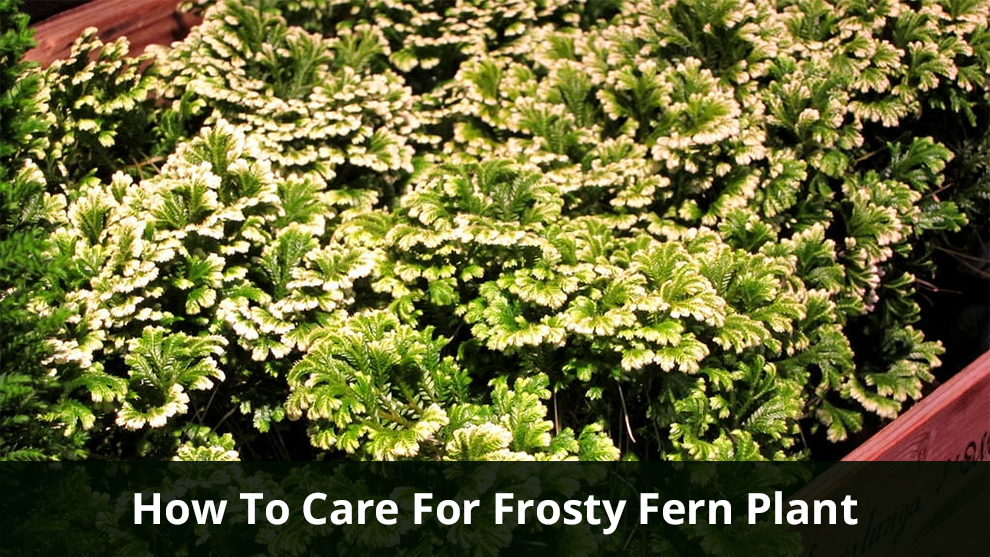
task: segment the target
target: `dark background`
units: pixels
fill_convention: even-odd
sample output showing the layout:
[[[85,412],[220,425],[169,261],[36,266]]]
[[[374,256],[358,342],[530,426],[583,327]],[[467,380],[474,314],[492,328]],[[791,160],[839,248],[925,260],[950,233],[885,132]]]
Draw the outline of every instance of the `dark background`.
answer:
[[[44,19],[61,12],[86,3],[90,0],[24,0],[21,7],[23,11],[29,15],[32,23],[36,23]]]

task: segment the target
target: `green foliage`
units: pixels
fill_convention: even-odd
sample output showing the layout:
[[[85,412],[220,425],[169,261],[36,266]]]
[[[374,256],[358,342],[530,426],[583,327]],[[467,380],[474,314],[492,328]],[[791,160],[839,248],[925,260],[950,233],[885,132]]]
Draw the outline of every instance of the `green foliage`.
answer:
[[[785,459],[809,457],[804,439],[817,432],[836,442],[861,429],[867,414],[891,419],[930,382],[942,348],[918,332],[917,277],[931,272],[931,243],[983,219],[990,45],[987,3],[725,0],[628,2],[484,1],[390,2],[229,0],[197,3],[205,21],[184,40],[139,59],[126,58],[126,45],[83,36],[70,60],[24,81],[23,91],[47,102],[52,115],[21,130],[8,173],[33,199],[24,221],[52,223],[41,261],[61,261],[20,304],[58,326],[44,331],[49,405],[29,410],[94,451],[116,458],[584,459]],[[3,387],[27,401],[26,380],[14,378]]]
[[[388,192],[397,172],[411,170],[412,149],[407,138],[416,131],[419,122],[411,110],[411,94],[396,74],[381,70],[372,62],[389,51],[381,31],[363,23],[328,39],[287,24],[283,16],[236,1],[221,3],[206,11],[203,23],[170,52],[160,68],[169,86],[164,96],[172,100],[172,110],[164,116],[168,131],[178,137],[204,123],[211,125],[221,118],[252,136],[277,166],[288,174],[312,172],[326,180]]]
[[[70,196],[78,183],[94,175],[105,179],[119,169],[139,176],[148,158],[155,154],[155,99],[151,96],[160,83],[154,73],[142,69],[150,60],[150,55],[129,58],[129,46],[126,38],[105,45],[100,39],[95,28],[89,28],[74,42],[68,59],[54,61],[44,73],[43,100],[49,127],[45,156],[40,162],[51,186],[59,186]]]
[[[817,414],[834,440],[859,427],[859,411],[839,411],[848,404],[891,418],[927,379],[940,349],[906,328],[919,317],[909,269],[925,259],[924,238],[965,225],[956,202],[937,196],[951,151],[932,138],[907,138],[896,126],[921,117],[925,107],[947,108],[932,92],[938,85],[956,89],[954,110],[971,123],[969,108],[986,106],[987,97],[969,93],[972,83],[988,79],[986,63],[960,77],[956,70],[974,63],[964,42],[982,49],[982,33],[967,18],[986,18],[987,5],[966,7],[966,15],[935,26],[930,19],[939,8],[897,12],[888,7],[800,6],[778,8],[762,2],[630,3],[615,23],[599,31],[567,31],[521,38],[532,57],[520,60],[515,47],[469,60],[451,88],[449,115],[458,121],[449,151],[466,151],[478,158],[512,159],[555,186],[562,203],[561,236],[575,242],[560,254],[520,228],[508,256],[503,249],[476,257],[521,271],[452,298],[476,297],[465,309],[473,334],[491,350],[511,353],[519,347],[553,346],[551,360],[575,349],[594,363],[564,363],[564,382],[588,380],[610,351],[622,351],[621,368],[723,374],[760,367],[795,383],[773,387],[795,404],[766,401],[777,424],[793,420],[791,430],[770,433],[783,452],[760,450],[765,457],[789,454],[797,420]],[[655,437],[666,428],[679,454],[710,458],[732,454],[715,447],[736,445],[746,455],[750,440],[727,441],[747,419],[750,404],[712,391],[727,380],[667,381],[662,393],[648,383],[635,388],[651,405],[642,431]],[[677,242],[701,260],[678,254],[679,270],[656,260],[654,277],[635,277],[636,250],[652,242]],[[541,256],[555,272],[575,263],[565,255],[582,253],[580,231],[595,221],[587,264],[610,278],[611,287],[585,291],[594,274],[570,271],[565,283],[542,269]],[[661,350],[642,343],[646,333],[623,330],[630,324],[644,326],[674,317],[697,344],[670,343]],[[432,250],[463,231],[477,238],[465,217],[423,235],[422,245]],[[930,46],[909,45],[898,35],[908,24],[925,27]],[[550,292],[537,299],[529,276],[538,269]],[[692,282],[691,266],[710,282],[714,297],[704,306],[706,284]],[[435,249],[431,257],[485,252],[457,247]],[[728,248],[769,258],[731,261]],[[698,242],[716,228],[727,247]],[[691,415],[694,432],[685,433],[677,409]],[[828,14],[838,14],[854,38],[851,43]],[[442,214],[442,210],[411,207],[410,216]],[[910,349],[886,350],[892,333]],[[451,261],[453,268],[476,265],[494,278],[483,263]],[[618,348],[620,338],[637,339],[634,347]],[[643,304],[634,288],[643,288],[652,305]],[[755,377],[742,391],[760,393]],[[664,293],[688,304],[679,306],[662,299]],[[588,393],[598,397],[607,389],[596,385]],[[577,344],[570,333],[591,335]],[[938,63],[915,53],[932,51]],[[420,201],[415,181],[410,200]],[[714,329],[704,333],[692,319]],[[808,40],[827,44],[809,50]]]
[[[545,375],[517,379],[510,390],[504,376],[492,381],[491,404],[471,404],[470,377],[451,357],[442,355],[446,342],[432,339],[432,328],[421,330],[402,324],[389,312],[376,311],[354,315],[341,323],[331,323],[313,333],[312,348],[288,375],[291,392],[286,410],[291,418],[308,417],[311,442],[322,449],[337,449],[378,460],[419,457],[459,460],[557,460],[576,457],[595,460],[617,458],[617,451],[596,426],[586,427],[578,440],[569,428],[551,436],[554,424],[546,419],[547,410],[542,401],[550,397]]]
[[[331,311],[341,299],[341,292],[286,283],[286,277],[320,263],[315,244],[300,237],[322,236],[331,202],[304,182],[276,183],[270,164],[245,137],[223,122],[180,147],[165,163],[159,176],[138,182],[118,172],[108,184],[93,179],[80,188],[63,224],[52,236],[52,251],[75,258],[73,273],[63,279],[70,291],[59,303],[75,313],[53,340],[53,357],[64,391],[59,411],[48,417],[69,427],[91,428],[98,417],[79,411],[80,400],[87,398],[114,412],[116,423],[129,429],[157,428],[172,441],[160,440],[156,451],[166,451],[192,428],[222,422],[234,412],[251,417],[245,427],[266,431],[285,414],[278,402],[273,408],[264,384],[252,378],[255,373],[276,376],[286,368],[275,361],[263,363],[270,353],[277,359],[290,352],[295,343],[286,336],[316,305]],[[340,284],[359,272],[360,259],[326,270],[325,281],[335,276]],[[190,403],[195,409],[188,423],[175,417],[186,414]],[[42,312],[58,310],[54,305],[39,306]],[[236,351],[217,349],[228,344]]]
[[[409,76],[409,82],[417,91],[423,93],[454,76],[460,64],[473,56],[501,48],[511,48],[516,39],[535,29],[550,25],[574,25],[586,28],[612,17],[619,11],[621,0],[542,0],[538,1],[524,0],[434,0],[404,1],[382,0],[363,1],[347,0],[304,0],[289,2],[270,0],[246,0],[245,4],[254,6],[262,11],[282,16],[289,24],[326,37],[343,36],[349,43],[356,38],[348,32],[356,22],[365,22],[381,31],[381,37],[387,41],[387,47],[378,63],[387,63],[395,70]],[[191,0],[184,3],[186,9],[201,13],[222,2],[215,0]]]
[[[49,128],[44,118],[43,81],[35,65],[21,61],[24,54],[34,43],[27,25],[27,16],[18,12],[19,1],[1,0],[0,19],[4,22],[0,35],[0,367],[0,458],[14,460],[77,456],[81,439],[63,436],[37,419],[37,414],[48,411],[50,393],[59,386],[39,363],[49,352],[44,342],[66,315],[57,311],[47,318],[38,316],[31,308],[32,299],[56,297],[57,293],[44,285],[43,276],[58,274],[62,260],[47,257],[43,254],[45,237],[65,205],[64,198],[47,194],[47,181],[35,161],[41,157]]]

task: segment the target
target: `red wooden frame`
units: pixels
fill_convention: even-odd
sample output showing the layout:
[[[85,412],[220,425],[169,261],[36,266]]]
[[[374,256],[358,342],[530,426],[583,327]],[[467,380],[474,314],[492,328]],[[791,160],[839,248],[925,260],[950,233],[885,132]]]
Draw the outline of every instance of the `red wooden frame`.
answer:
[[[102,40],[109,41],[125,35],[131,43],[131,55],[139,54],[150,44],[169,44],[184,37],[192,26],[198,23],[198,18],[176,11],[180,0],[94,0],[48,19],[34,26],[37,46],[25,55],[26,60],[39,62],[46,66],[54,60],[67,57],[72,44],[85,28],[96,27]]]
[[[990,460],[990,352],[987,352],[892,422],[862,445],[850,453],[844,460],[873,461],[877,460],[902,461]]]

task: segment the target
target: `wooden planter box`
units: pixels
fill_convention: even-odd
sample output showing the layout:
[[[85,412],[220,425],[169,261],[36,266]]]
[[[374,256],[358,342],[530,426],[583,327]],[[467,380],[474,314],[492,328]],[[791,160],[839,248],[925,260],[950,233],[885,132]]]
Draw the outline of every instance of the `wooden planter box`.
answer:
[[[973,529],[974,517],[985,516],[990,490],[987,463],[990,459],[990,356],[988,352],[895,420],[845,458],[845,462],[831,468],[802,489],[792,498],[807,501],[842,498],[848,493],[859,493],[859,524],[852,530],[839,526],[803,526],[796,529],[802,534],[805,557],[840,555],[859,557],[901,555],[987,555],[986,535]],[[915,463],[885,464],[862,461],[964,461],[960,464]],[[905,474],[910,474],[911,482],[905,483]],[[946,543],[952,546],[947,553]]]
[[[846,461],[979,461],[990,460],[990,352],[987,352],[891,423],[846,457]]]
[[[154,44],[169,44],[184,37],[192,26],[198,23],[197,18],[176,11],[181,0],[95,0],[59,14],[34,26],[37,46],[26,54],[25,58],[47,66],[54,60],[67,57],[72,44],[84,29],[96,26],[100,39],[106,42],[124,36],[128,37],[132,56],[143,52],[147,46]]]
[[[990,352],[988,352],[847,456],[845,460],[990,460]],[[169,44],[184,37],[188,30],[198,22],[194,17],[176,12],[179,0],[95,0],[58,15],[35,26],[37,47],[27,54],[26,58],[46,64],[67,55],[72,43],[82,30],[91,26],[97,27],[101,38],[106,41],[125,36],[129,38],[134,55],[152,44]]]

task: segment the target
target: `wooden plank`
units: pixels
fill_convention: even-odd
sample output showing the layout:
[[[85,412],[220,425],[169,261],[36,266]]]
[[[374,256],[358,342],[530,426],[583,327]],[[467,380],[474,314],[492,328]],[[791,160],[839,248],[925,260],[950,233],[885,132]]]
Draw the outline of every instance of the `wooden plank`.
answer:
[[[903,555],[990,555],[990,540],[976,532],[972,525],[973,517],[985,516],[990,493],[990,463],[977,461],[990,461],[990,355],[989,351],[906,412],[857,449],[797,493],[792,499],[807,501],[827,499],[840,500],[847,494],[856,494],[859,525],[852,527],[824,525],[794,527],[802,535],[806,557],[829,555],[853,557]],[[947,552],[946,544],[950,542],[953,550]],[[944,461],[940,462],[907,462],[903,461]]]
[[[985,520],[990,492],[990,468],[986,463],[958,462],[839,462],[790,499],[808,502],[819,500],[843,500],[847,495],[857,502],[852,515],[858,522],[853,526],[838,524],[801,525],[792,527],[802,535],[803,557],[856,557],[990,555],[990,541],[985,534]]]
[[[902,461],[990,460],[990,352],[987,352],[883,429],[860,447],[850,453],[844,460],[865,461],[885,460]]]
[[[26,59],[48,65],[54,60],[67,57],[72,44],[82,31],[89,27],[96,27],[102,40],[109,41],[126,35],[131,43],[131,54],[136,55],[152,44],[169,44],[184,37],[192,26],[198,23],[198,18],[176,11],[180,0],[95,0],[57,15],[34,26],[37,46],[25,55]]]

